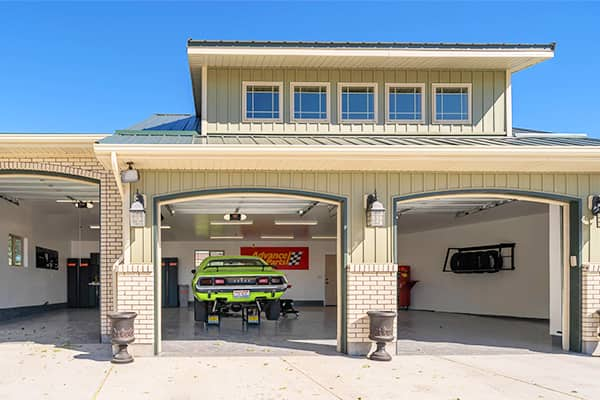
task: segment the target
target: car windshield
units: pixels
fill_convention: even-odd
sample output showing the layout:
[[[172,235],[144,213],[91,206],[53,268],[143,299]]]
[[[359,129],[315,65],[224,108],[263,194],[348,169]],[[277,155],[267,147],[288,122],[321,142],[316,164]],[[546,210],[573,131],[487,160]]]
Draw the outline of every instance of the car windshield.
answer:
[[[263,267],[267,265],[262,260],[251,258],[245,259],[224,259],[210,260],[207,264],[205,268],[216,268],[223,267],[227,268],[232,267],[249,267],[254,266],[259,267]]]

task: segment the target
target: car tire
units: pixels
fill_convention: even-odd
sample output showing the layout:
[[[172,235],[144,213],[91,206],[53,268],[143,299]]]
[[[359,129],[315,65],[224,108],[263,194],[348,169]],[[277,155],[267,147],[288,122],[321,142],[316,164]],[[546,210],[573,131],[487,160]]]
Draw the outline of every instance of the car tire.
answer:
[[[278,300],[276,301],[270,301],[266,304],[265,311],[266,319],[271,321],[275,321],[279,319],[281,312],[281,304]]]
[[[208,303],[203,301],[199,301],[196,299],[194,299],[194,317],[195,321],[200,322],[207,322],[208,320]]]

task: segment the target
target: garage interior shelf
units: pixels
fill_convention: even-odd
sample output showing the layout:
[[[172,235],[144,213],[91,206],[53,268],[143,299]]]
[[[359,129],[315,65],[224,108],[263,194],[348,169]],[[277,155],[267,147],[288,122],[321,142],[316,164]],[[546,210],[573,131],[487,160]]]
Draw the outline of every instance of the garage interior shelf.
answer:
[[[515,243],[501,243],[497,244],[457,248],[448,248],[444,263],[443,272],[464,273],[493,273],[501,271],[515,270],[515,264],[514,260],[515,250]]]

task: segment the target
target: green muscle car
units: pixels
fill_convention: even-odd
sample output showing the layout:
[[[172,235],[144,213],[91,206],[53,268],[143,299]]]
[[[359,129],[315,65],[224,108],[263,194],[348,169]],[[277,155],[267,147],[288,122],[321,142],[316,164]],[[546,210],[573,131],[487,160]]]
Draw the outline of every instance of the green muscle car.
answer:
[[[265,314],[268,320],[278,320],[281,311],[280,298],[289,286],[287,279],[284,274],[268,264],[261,258],[250,256],[213,256],[205,259],[196,269],[192,281],[192,289],[194,297],[194,316],[196,321],[207,321],[209,313],[214,313],[226,310],[240,311],[244,303],[255,303]]]

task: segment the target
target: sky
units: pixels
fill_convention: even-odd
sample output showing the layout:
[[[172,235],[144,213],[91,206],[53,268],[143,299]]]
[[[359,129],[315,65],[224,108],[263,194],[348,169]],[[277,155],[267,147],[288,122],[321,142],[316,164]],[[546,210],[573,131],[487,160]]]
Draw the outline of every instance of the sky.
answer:
[[[39,132],[108,133],[128,127],[154,113],[193,113],[193,104],[186,50],[186,39],[364,41],[557,43],[555,58],[513,75],[513,126],[565,133],[584,133],[600,138],[600,126],[596,108],[600,91],[600,2],[450,2],[382,2],[366,1],[338,2],[316,1],[292,2],[277,1],[261,2],[77,2],[54,3],[46,2],[0,3],[0,132]]]

